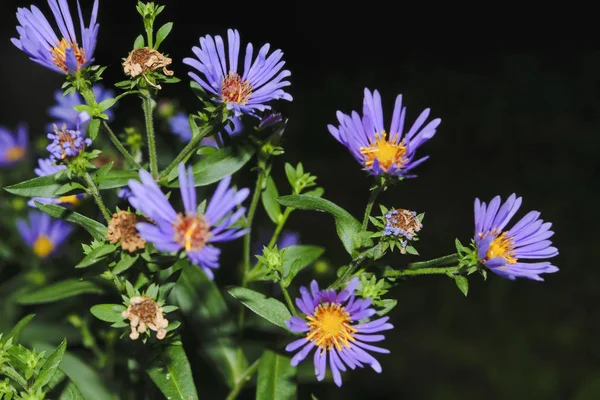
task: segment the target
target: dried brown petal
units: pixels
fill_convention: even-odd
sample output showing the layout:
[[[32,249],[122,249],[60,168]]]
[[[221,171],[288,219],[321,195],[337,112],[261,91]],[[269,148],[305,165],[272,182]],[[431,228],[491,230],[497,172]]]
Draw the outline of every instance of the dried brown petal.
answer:
[[[145,47],[143,48],[132,50],[123,65],[125,74],[129,75],[134,78],[148,71],[154,71],[159,68],[163,68],[163,73],[167,76],[171,76],[175,73],[166,68],[172,63],[172,59],[164,56],[156,50]],[[156,86],[149,82],[146,76],[144,76],[147,82],[153,86]]]
[[[146,242],[139,234],[136,228],[136,223],[147,221],[146,219],[131,212],[123,211],[113,214],[113,215],[108,227],[106,237],[112,244],[120,242],[122,249],[132,253],[140,249],[144,249]]]
[[[153,331],[157,332],[156,336],[160,341],[166,337],[168,324],[168,320],[164,318],[163,311],[153,299],[143,296],[136,296],[131,298],[129,307],[122,313],[123,317],[130,321],[131,332],[130,337],[133,340],[139,339],[139,333],[144,333],[148,328]]]

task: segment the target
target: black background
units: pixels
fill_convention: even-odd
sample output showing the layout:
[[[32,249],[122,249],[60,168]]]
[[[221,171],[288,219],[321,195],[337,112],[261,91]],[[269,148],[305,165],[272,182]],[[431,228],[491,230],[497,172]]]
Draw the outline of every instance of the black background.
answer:
[[[393,352],[379,357],[384,370],[380,376],[368,369],[345,375],[344,387],[311,384],[300,387],[300,398],[355,398],[462,399],[466,398],[591,399],[600,397],[598,300],[597,227],[598,223],[597,196],[600,60],[600,45],[590,10],[487,3],[476,6],[447,5],[445,10],[431,3],[361,2],[356,4],[321,2],[200,2],[172,1],[158,21],[175,21],[174,31],[162,47],[174,60],[173,69],[184,82],[163,92],[164,97],[177,97],[189,112],[200,106],[187,88],[186,66],[181,63],[202,34],[226,34],[226,28],[239,28],[243,42],[268,43],[285,51],[286,66],[291,72],[293,103],[280,107],[290,120],[285,136],[286,162],[302,161],[307,170],[317,175],[327,197],[360,218],[371,182],[346,149],[331,137],[325,125],[336,122],[335,110],[348,111],[361,108],[363,87],[381,91],[387,126],[396,94],[403,93],[411,122],[428,106],[443,121],[436,136],[419,151],[432,157],[417,170],[419,178],[406,181],[381,196],[383,204],[427,212],[418,248],[424,259],[451,253],[456,236],[467,243],[473,232],[472,205],[475,196],[487,201],[498,193],[504,198],[514,192],[524,197],[522,212],[538,209],[556,233],[553,239],[561,254],[553,260],[561,270],[542,283],[525,280],[511,282],[491,274],[487,282],[473,276],[468,297],[464,299],[451,280],[443,277],[422,278],[404,282],[390,294],[400,302],[390,316],[396,328],[388,334],[385,344]],[[11,126],[27,120],[33,138],[43,135],[53,91],[60,87],[63,77],[31,62],[7,40],[16,34],[15,6],[29,6],[27,1],[4,0],[0,15],[1,93],[0,124]],[[120,59],[126,56],[142,27],[132,1],[103,0],[100,12],[100,35],[95,57],[98,64],[110,65],[105,82],[121,81]],[[290,220],[290,228],[300,231],[303,243],[327,246],[327,259],[335,266],[349,261],[335,235],[332,219],[324,215],[297,211]],[[143,117],[133,98],[120,104],[120,122]],[[413,256],[393,255],[388,262],[397,266],[417,259]],[[280,179],[283,161],[278,159],[274,167]],[[204,372],[195,364],[200,386]],[[269,223],[265,215],[259,215],[258,223]],[[35,3],[46,12],[48,6],[40,1]],[[334,278],[326,274],[320,278],[327,282]],[[84,9],[91,9],[91,1],[85,1]]]

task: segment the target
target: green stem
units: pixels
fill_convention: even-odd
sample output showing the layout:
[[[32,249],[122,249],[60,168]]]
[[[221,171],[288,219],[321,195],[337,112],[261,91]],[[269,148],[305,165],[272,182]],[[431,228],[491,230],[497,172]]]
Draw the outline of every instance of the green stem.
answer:
[[[200,144],[201,140],[212,132],[219,130],[222,125],[216,122],[205,127],[200,131],[198,135],[194,136],[191,140],[186,146],[179,154],[171,163],[167,168],[160,173],[160,177],[165,177],[175,168],[188,156],[195,151]]]
[[[363,230],[366,230],[368,226],[369,220],[370,214],[371,216],[371,211],[376,199],[381,192],[384,188],[384,184],[380,183],[378,183],[378,184],[371,192],[366,208],[362,224]]]
[[[280,219],[272,236],[266,248],[272,249],[276,243],[286,223],[289,216],[293,210],[293,208],[289,207],[285,209],[285,210]],[[261,259],[249,272],[248,281],[253,281],[255,276],[260,273],[260,269],[263,265],[262,261]]]
[[[113,144],[120,152],[131,166],[137,170],[143,169],[142,167],[127,150],[120,141],[110,127],[106,121],[102,121],[102,125],[108,134],[109,138]]]
[[[157,156],[155,134],[153,119],[153,114],[152,99],[149,93],[143,96],[143,101],[142,105],[144,113],[147,137],[150,163],[150,168],[152,176],[156,179],[158,175],[158,169]]]
[[[226,398],[226,400],[232,400],[236,399],[239,393],[243,388],[244,386],[250,379],[258,369],[260,362],[260,357],[252,365],[247,368],[236,382],[234,386]]]
[[[250,267],[250,256],[251,234],[252,222],[255,214],[265,178],[264,167],[259,161],[259,171],[253,195],[248,213],[246,218],[249,231],[244,237],[243,246],[243,260],[241,282],[241,287],[246,287],[248,282],[248,274]],[[243,335],[243,329],[245,318],[245,307],[241,306],[240,309],[238,319],[238,327],[239,331],[238,335],[240,344],[237,351],[238,358],[238,362],[242,360],[243,350],[241,346]]]
[[[445,275],[449,273],[454,274],[458,272],[460,268],[458,265],[453,267],[437,268],[423,268],[415,270],[411,269],[400,270],[388,271],[384,273],[383,277],[399,277],[403,276],[426,275]]]
[[[445,266],[454,265],[458,262],[460,258],[458,254],[453,254],[422,262],[417,262],[408,264],[407,268],[412,270],[419,269],[437,267]]]
[[[351,262],[346,270],[335,282],[331,284],[329,288],[333,289],[337,289],[342,287],[346,283],[363,261],[372,256],[373,252],[380,244],[379,244],[361,253],[355,258]]]
[[[289,309],[293,316],[296,316],[296,309],[289,294],[287,290],[283,285],[281,281],[279,283],[286,302]]]
[[[89,173],[90,172],[85,172],[84,177],[85,181],[88,187],[89,192],[93,197],[95,201],[107,222],[110,222],[111,218],[112,218],[110,213],[104,203],[97,187]]]

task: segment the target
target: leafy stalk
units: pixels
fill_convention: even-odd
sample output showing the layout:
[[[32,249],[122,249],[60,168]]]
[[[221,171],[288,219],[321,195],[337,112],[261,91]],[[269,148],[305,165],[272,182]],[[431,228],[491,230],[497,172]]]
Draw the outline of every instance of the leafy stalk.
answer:
[[[89,192],[92,196],[107,222],[110,222],[111,218],[112,218],[110,213],[104,203],[100,195],[99,190],[89,173],[90,172],[86,172],[83,176],[87,186]]]
[[[126,160],[131,166],[137,170],[143,169],[142,167],[127,150],[120,141],[110,127],[106,121],[102,121],[102,125],[108,134],[109,138],[115,147],[119,150]]]
[[[250,365],[238,379],[235,384],[226,398],[226,400],[232,400],[236,399],[239,393],[243,388],[246,383],[251,379],[254,374],[258,369],[260,361],[260,357],[251,365]]]
[[[363,230],[367,229],[368,224],[371,213],[372,208],[379,194],[383,191],[385,187],[385,183],[379,182],[371,191],[370,195],[365,211],[362,224]]]
[[[158,167],[157,158],[156,143],[154,126],[153,119],[153,115],[152,99],[149,93],[146,93],[142,98],[142,106],[144,113],[148,146],[150,164],[150,168],[152,176],[156,179],[158,175]]]
[[[399,277],[403,276],[426,275],[439,275],[456,274],[460,269],[459,265],[454,267],[432,268],[423,268],[414,270],[410,269],[386,271],[383,276],[386,277]]]

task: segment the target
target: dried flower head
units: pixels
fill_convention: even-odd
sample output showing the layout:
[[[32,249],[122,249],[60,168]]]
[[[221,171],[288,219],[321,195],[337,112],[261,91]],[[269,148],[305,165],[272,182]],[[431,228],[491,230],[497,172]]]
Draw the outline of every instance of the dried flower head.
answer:
[[[166,329],[168,325],[168,320],[164,318],[163,309],[151,298],[143,296],[135,296],[130,299],[130,303],[127,310],[123,311],[122,316],[130,321],[131,330],[130,337],[133,340],[139,339],[139,333],[144,333],[148,327],[157,333],[156,338],[160,340],[164,339],[167,333]]]
[[[132,253],[139,249],[144,249],[146,242],[139,234],[136,228],[136,223],[148,220],[131,212],[123,211],[113,214],[113,215],[108,227],[108,231],[106,237],[112,244],[120,242],[122,249]]]
[[[160,88],[160,86],[154,84],[149,81],[145,74],[148,71],[154,71],[159,68],[163,68],[163,73],[167,76],[171,76],[175,73],[166,68],[172,63],[172,59],[164,56],[156,50],[145,47],[143,48],[132,50],[123,65],[125,74],[129,75],[134,78],[140,75],[143,75],[147,82],[154,87]]]

